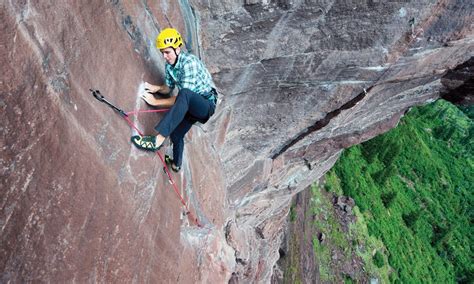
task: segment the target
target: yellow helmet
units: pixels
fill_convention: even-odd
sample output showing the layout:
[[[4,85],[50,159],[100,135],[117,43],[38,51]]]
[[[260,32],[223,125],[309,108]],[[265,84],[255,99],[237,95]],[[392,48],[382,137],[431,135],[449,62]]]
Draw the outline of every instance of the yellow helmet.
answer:
[[[183,43],[182,38],[178,31],[175,29],[171,28],[167,28],[163,30],[162,30],[156,39],[156,45],[159,50],[164,49],[170,47],[175,48],[180,47]]]

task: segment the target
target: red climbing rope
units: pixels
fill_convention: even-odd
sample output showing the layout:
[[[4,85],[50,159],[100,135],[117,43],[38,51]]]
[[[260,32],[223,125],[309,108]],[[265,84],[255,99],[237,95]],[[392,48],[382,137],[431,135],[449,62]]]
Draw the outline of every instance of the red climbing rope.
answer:
[[[160,152],[156,151],[157,156],[158,156],[162,163],[169,180],[170,184],[172,185],[175,192],[179,198],[182,204],[186,210],[186,215],[188,215],[198,227],[202,227],[202,225],[199,221],[190,210],[186,202],[183,197],[180,193],[176,184],[173,179],[169,169],[167,165]],[[169,109],[160,109],[158,110],[140,110],[127,112],[125,116],[123,116],[129,125],[131,127],[136,130],[138,134],[142,136],[144,135],[133,123],[130,119],[130,116],[137,115],[140,113],[154,113],[165,112]]]
[[[93,96],[99,101],[107,105],[117,112],[126,120],[130,127],[134,128],[142,137],[143,134],[133,123],[130,119],[130,116],[134,115],[138,115],[140,113],[152,113],[165,112],[169,109],[147,110],[139,110],[127,112],[127,113],[110,102],[101,94],[99,90],[89,89]],[[186,213],[194,222],[198,227],[203,227],[199,221],[198,218],[193,215],[183,197],[179,192],[178,188],[176,184],[173,179],[168,167],[160,152],[156,152],[164,167],[165,173],[167,174],[170,184],[172,185],[175,192],[178,196],[182,204],[186,208]]]

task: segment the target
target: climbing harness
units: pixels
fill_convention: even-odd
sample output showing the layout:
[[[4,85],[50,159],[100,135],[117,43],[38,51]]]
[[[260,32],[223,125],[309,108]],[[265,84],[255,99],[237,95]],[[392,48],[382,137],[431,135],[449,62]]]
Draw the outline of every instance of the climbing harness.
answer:
[[[100,101],[104,103],[110,107],[119,114],[126,120],[130,127],[137,131],[138,134],[143,137],[143,133],[136,127],[130,119],[130,116],[137,115],[140,113],[152,113],[165,112],[169,110],[167,109],[141,110],[126,112],[116,106],[110,102],[101,94],[99,90],[90,89],[90,91],[95,98]],[[163,165],[163,169],[168,177],[169,183],[172,185],[175,192],[179,198],[182,204],[186,211],[185,215],[188,215],[191,220],[199,227],[203,227],[203,226],[198,219],[190,210],[182,195],[180,193],[176,184],[173,179],[167,164],[165,160],[159,151],[156,151],[156,153]]]

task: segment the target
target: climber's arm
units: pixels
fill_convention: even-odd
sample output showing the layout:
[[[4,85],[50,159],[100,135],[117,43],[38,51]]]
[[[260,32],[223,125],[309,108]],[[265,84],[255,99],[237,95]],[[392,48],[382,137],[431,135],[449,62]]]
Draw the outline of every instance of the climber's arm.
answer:
[[[171,92],[171,88],[166,85],[153,85],[149,83],[145,82],[145,92],[139,96],[143,99],[150,105],[160,107],[171,107],[174,103],[176,99],[176,97],[161,98],[155,98],[154,94],[158,93],[161,94],[168,94]]]
[[[168,98],[161,98],[157,99],[154,95],[147,92],[146,92],[139,96],[143,99],[150,105],[158,107],[170,107],[175,103],[176,97],[174,96],[172,96]]]
[[[149,83],[145,82],[145,91],[151,93],[169,94],[171,92],[171,88],[166,85],[153,85]]]

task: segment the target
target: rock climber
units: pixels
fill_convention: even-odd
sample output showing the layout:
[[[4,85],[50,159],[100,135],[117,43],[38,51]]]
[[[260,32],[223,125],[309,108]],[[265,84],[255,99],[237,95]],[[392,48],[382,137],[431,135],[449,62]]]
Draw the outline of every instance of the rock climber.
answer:
[[[169,110],[155,127],[158,134],[147,136],[135,135],[131,137],[132,143],[140,149],[151,151],[159,150],[166,138],[170,136],[173,146],[173,158],[165,156],[166,161],[171,167],[173,171],[177,172],[181,169],[184,146],[184,137],[195,122],[206,123],[215,111],[218,95],[210,74],[203,63],[195,56],[182,50],[183,41],[179,32],[172,28],[166,28],[160,32],[156,39],[156,46],[162,54],[166,62],[165,69],[165,85],[153,85],[145,82],[145,93],[140,96],[150,105],[160,107],[169,107]],[[171,96],[167,98],[156,98],[155,95],[171,93],[176,86],[179,90],[177,96]]]

